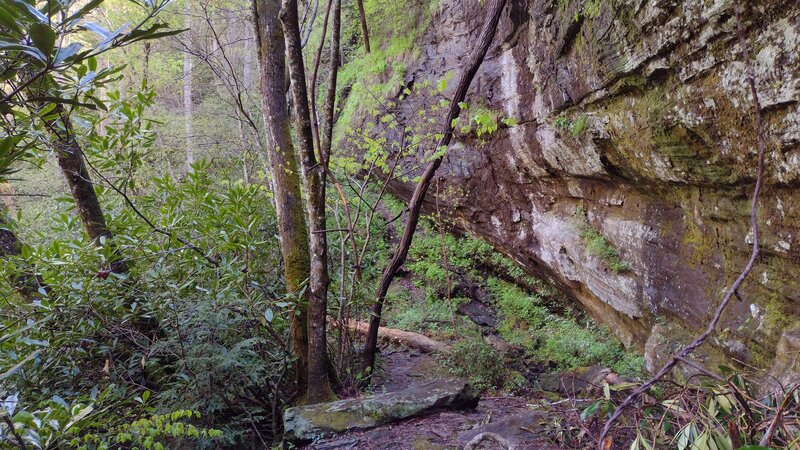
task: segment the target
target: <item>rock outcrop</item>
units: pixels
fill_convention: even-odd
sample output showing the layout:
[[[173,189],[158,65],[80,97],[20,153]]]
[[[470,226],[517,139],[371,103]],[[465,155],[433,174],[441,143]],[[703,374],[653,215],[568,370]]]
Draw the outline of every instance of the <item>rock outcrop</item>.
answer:
[[[440,202],[463,230],[482,236],[533,274],[547,279],[575,299],[599,322],[606,324],[627,346],[661,352],[689,339],[705,326],[714,307],[745,263],[753,236],[747,219],[756,166],[755,123],[730,0],[690,1],[658,0],[510,0],[492,50],[472,86],[467,102],[515,119],[516,126],[503,126],[490,136],[465,133],[451,146],[438,176],[443,184]],[[766,368],[772,363],[780,336],[800,325],[800,105],[800,3],[790,0],[745,2],[744,23],[750,44],[769,142],[766,158],[766,185],[760,206],[762,256],[741,293],[743,301],[732,302],[712,343],[703,350],[708,364],[732,357]],[[477,0],[445,0],[437,8],[427,32],[416,39],[420,54],[406,57],[405,83],[439,80],[456,73],[485,15]],[[409,198],[414,183],[396,181],[390,188],[399,197]],[[413,94],[400,103],[400,111],[416,108],[422,100]],[[616,262],[596,250],[597,246],[616,250]],[[434,192],[427,199],[433,208]]]
[[[369,397],[355,398],[326,403],[289,408],[284,413],[285,440],[303,442],[317,440],[329,434],[347,431],[368,429],[387,423],[431,412],[443,408],[476,407],[480,393],[464,382],[453,379],[430,381],[410,386],[403,390]]]

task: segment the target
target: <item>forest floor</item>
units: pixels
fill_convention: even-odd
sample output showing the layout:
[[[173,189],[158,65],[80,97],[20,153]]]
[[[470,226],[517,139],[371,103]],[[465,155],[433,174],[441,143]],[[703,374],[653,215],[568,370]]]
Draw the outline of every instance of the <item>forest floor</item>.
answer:
[[[548,437],[553,428],[547,424],[552,420],[551,411],[536,409],[542,402],[549,403],[544,399],[530,399],[525,397],[484,395],[476,408],[457,410],[442,410],[426,415],[388,424],[368,430],[343,433],[303,448],[318,450],[346,449],[393,450],[420,450],[461,449],[477,435],[484,432],[495,433],[515,445],[517,449],[559,449],[564,447],[555,446]],[[388,347],[383,350],[382,370],[376,374],[375,393],[399,391],[411,384],[446,376],[433,355],[421,353],[417,350],[398,347]],[[476,448],[483,449],[504,448],[494,441],[486,441]]]

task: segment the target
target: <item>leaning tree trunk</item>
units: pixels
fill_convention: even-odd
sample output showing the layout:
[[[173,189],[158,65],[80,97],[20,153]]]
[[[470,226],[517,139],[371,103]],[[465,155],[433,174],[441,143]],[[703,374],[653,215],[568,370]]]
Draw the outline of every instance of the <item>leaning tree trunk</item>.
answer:
[[[308,293],[302,289],[304,281],[309,278],[309,245],[301,192],[301,182],[291,137],[285,89],[285,50],[284,35],[279,20],[280,0],[253,0],[253,9],[261,71],[261,86],[268,150],[272,171],[280,241],[288,294],[300,296],[291,324],[292,343],[297,357],[296,377],[299,395],[304,397],[308,388],[308,334],[307,323]]]
[[[326,400],[332,396],[327,374],[327,343],[326,334],[327,298],[330,281],[328,270],[328,248],[326,232],[326,176],[328,148],[320,147],[320,162],[315,156],[311,117],[308,97],[296,0],[284,0],[281,12],[281,19],[284,29],[289,67],[290,84],[294,101],[295,124],[298,142],[302,152],[302,163],[306,182],[311,254],[309,318],[309,387],[306,400],[309,403],[318,403]],[[338,20],[334,19],[334,36],[331,49],[336,59],[332,61],[334,88],[338,59]],[[326,104],[326,111],[330,110],[332,116],[333,105],[331,100],[330,105]]]
[[[409,210],[407,221],[401,239],[393,256],[382,273],[376,295],[376,299],[371,312],[370,325],[364,351],[365,356],[364,367],[366,373],[371,375],[374,366],[382,309],[387,292],[395,275],[405,260],[419,220],[423,200],[430,186],[432,180],[443,159],[443,155],[438,157],[429,163],[416,187],[408,206]],[[461,76],[446,119],[442,136],[436,146],[436,151],[449,145],[453,135],[453,123],[459,116],[461,110],[459,103],[464,101],[467,92],[472,81],[484,59],[494,37],[506,0],[494,0],[489,7],[489,16],[480,34],[477,45],[474,49]]]
[[[366,19],[365,8],[364,10],[363,0],[356,0],[359,12],[360,21],[361,25],[365,48],[366,54],[371,52],[370,44],[368,27]]]
[[[70,120],[61,104],[56,107],[57,118],[49,121],[48,126],[52,136],[52,142],[60,168],[67,181],[79,216],[90,239],[95,243],[101,245],[111,245],[112,234],[107,224],[90,175],[87,169],[82,150],[78,142]],[[124,273],[128,271],[127,263],[120,257],[115,257],[111,262],[109,270],[115,273]]]

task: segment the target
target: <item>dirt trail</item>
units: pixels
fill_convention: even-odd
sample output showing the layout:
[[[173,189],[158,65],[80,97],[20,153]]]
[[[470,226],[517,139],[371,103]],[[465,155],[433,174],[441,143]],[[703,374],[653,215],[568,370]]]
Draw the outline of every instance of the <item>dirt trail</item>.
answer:
[[[527,399],[519,397],[491,397],[483,396],[477,408],[457,411],[448,410],[389,424],[366,431],[343,433],[304,448],[322,450],[342,449],[407,450],[461,449],[479,432],[494,432],[515,444],[517,449],[560,449],[547,442],[545,434],[547,418],[545,413],[532,410]],[[376,392],[392,392],[402,389],[411,384],[438,377],[443,372],[432,355],[409,349],[387,348],[383,353],[381,371],[376,373],[375,380]],[[487,449],[503,448],[490,441],[476,448]]]

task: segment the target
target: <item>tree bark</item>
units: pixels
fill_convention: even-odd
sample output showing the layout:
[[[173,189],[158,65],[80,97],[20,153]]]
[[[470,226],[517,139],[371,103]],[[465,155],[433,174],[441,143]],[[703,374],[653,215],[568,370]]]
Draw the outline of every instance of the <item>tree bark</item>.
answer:
[[[150,58],[152,47],[152,42],[146,42],[143,44],[144,56],[143,79],[143,83],[146,87],[149,83],[150,69]]]
[[[193,170],[194,159],[192,115],[193,111],[192,92],[192,61],[191,54],[185,50],[183,62],[183,98],[186,154],[186,159],[187,173],[191,173]],[[186,2],[184,24],[184,28],[191,28],[190,2]]]
[[[309,277],[309,245],[300,186],[301,182],[291,138],[285,91],[285,57],[286,49],[283,32],[279,20],[280,0],[253,0],[253,9],[261,71],[261,88],[268,150],[273,173],[274,193],[287,290],[289,294],[299,296],[291,326],[292,342],[297,359],[296,374],[299,396],[305,396],[308,388],[308,332],[307,323],[308,293],[302,290],[303,284]]]
[[[328,400],[332,395],[327,374],[327,337],[326,328],[328,287],[330,283],[328,268],[328,248],[326,232],[326,185],[327,151],[322,147],[319,152],[321,161],[316,159],[309,106],[296,0],[284,0],[281,11],[281,20],[283,24],[287,51],[290,81],[294,106],[295,125],[298,143],[302,153],[302,165],[306,181],[307,205],[310,233],[310,287],[309,310],[309,365],[308,370],[309,386],[306,399],[308,403],[316,403]],[[336,49],[338,56],[338,31],[334,31],[331,47]],[[338,27],[338,20],[334,18],[334,28]],[[330,107],[326,104],[332,114],[333,106],[331,101]],[[334,67],[333,81],[335,90],[335,69]]]
[[[370,326],[364,350],[364,370],[368,375],[373,373],[382,309],[388,289],[395,275],[407,256],[419,219],[423,200],[429,188],[435,173],[441,164],[444,156],[440,156],[428,164],[421,178],[416,187],[408,206],[409,210],[405,227],[401,239],[393,256],[382,273],[376,295],[376,299],[371,311]],[[451,103],[448,115],[444,123],[443,135],[437,144],[436,150],[449,145],[453,135],[453,121],[459,117],[460,111],[459,103],[464,101],[470,85],[484,59],[494,37],[506,0],[494,0],[488,5],[489,16],[482,29],[477,45],[474,49],[463,72]]]
[[[48,127],[52,135],[52,141],[59,165],[70,189],[79,216],[90,239],[97,245],[111,245],[112,234],[107,224],[90,175],[84,160],[82,150],[77,141],[71,122],[62,105],[58,105],[56,109],[59,118],[49,122]],[[120,257],[115,257],[110,263],[109,269],[115,273],[126,273],[128,269],[126,262]]]
[[[359,12],[362,31],[365,47],[366,53],[371,53],[370,45],[368,28],[366,18],[365,11],[363,3],[363,0],[357,0],[357,4]]]

